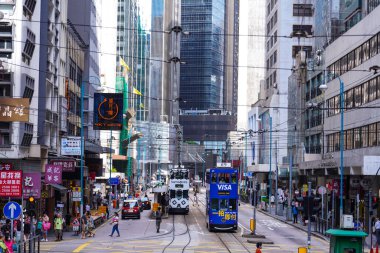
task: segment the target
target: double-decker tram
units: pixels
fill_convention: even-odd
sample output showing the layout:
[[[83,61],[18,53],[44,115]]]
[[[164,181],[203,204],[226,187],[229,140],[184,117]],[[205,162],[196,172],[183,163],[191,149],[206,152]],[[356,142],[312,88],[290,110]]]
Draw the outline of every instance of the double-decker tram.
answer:
[[[169,211],[171,213],[182,213],[187,214],[189,211],[189,190],[190,186],[189,173],[188,169],[182,168],[175,168],[170,171],[169,188],[169,198],[170,196]]]
[[[218,230],[237,230],[238,226],[238,173],[237,169],[231,168],[212,168],[206,170],[206,225],[209,231]]]

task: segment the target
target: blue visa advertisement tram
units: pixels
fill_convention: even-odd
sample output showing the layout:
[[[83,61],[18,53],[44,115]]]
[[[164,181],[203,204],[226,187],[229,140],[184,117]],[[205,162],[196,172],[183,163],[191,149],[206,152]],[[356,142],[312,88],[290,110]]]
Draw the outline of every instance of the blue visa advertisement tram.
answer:
[[[238,173],[237,169],[231,168],[212,168],[206,170],[206,225],[209,231],[214,231],[221,230],[225,231],[230,230],[237,230],[238,224]]]

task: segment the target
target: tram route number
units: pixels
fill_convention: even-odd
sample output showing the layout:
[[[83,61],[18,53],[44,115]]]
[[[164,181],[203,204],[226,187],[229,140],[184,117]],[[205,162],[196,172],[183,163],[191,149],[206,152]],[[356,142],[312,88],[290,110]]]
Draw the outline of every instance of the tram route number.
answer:
[[[224,217],[224,220],[236,220],[236,213],[232,213],[226,212],[223,210],[219,210],[217,214],[218,214],[219,217]]]

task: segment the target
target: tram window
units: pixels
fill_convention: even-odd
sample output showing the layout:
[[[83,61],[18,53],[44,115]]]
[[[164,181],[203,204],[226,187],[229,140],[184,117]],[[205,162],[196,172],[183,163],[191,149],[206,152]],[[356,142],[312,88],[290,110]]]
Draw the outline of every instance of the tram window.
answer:
[[[223,173],[220,173],[219,176],[219,183],[226,183],[225,176],[227,174]]]
[[[211,210],[213,211],[217,211],[219,208],[219,203],[218,199],[214,198],[212,199],[211,200]]]
[[[170,198],[175,198],[175,190],[170,190]]]
[[[183,190],[183,198],[187,198],[190,196],[188,194],[188,190]]]
[[[206,172],[206,183],[210,183],[210,172]]]
[[[229,199],[229,210],[232,211],[236,211],[236,199]]]
[[[237,178],[236,173],[232,173],[231,176],[231,183],[237,183]]]
[[[178,198],[182,198],[183,194],[183,191],[181,190],[177,190],[176,193],[176,197]]]
[[[217,181],[216,177],[216,173],[212,173],[212,178],[211,179],[212,183],[216,183],[216,179]]]
[[[220,199],[220,209],[223,210],[228,210],[228,199]]]

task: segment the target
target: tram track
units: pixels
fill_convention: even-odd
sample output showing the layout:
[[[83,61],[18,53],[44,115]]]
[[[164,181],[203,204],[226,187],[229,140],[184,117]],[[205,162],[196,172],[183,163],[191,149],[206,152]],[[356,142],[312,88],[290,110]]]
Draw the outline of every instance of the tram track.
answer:
[[[171,247],[175,241],[176,237],[181,236],[187,234],[189,238],[187,243],[182,248],[181,252],[184,253],[186,249],[190,244],[192,239],[191,236],[189,228],[189,226],[186,219],[186,215],[183,215],[184,221],[184,225],[185,223],[186,228],[185,232],[183,232],[179,234],[176,235],[175,232],[176,231],[175,226],[175,216],[174,214],[172,215],[173,219],[173,226],[171,230],[172,232],[172,240],[166,245],[162,251],[162,253],[166,253],[164,252]]]
[[[247,253],[251,253],[251,252],[247,246],[242,242],[239,239],[235,234],[236,233],[223,233],[215,232],[215,234],[226,249],[229,253],[230,253],[234,252],[231,246],[227,245],[226,241],[227,242],[228,242],[230,238],[227,238],[232,236],[233,238],[237,243],[239,245],[243,247],[245,251],[249,252]],[[197,200],[198,204],[200,202],[205,208],[206,206],[206,205],[198,196]],[[199,207],[200,206],[195,205],[200,212],[205,218],[206,216],[203,212]],[[194,201],[193,197],[192,199],[191,197],[192,201]]]

